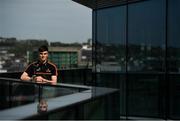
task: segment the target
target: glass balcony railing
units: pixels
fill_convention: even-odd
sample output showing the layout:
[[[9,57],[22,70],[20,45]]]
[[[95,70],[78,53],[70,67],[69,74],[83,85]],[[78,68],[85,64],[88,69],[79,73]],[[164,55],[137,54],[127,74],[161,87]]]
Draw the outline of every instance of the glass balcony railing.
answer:
[[[119,106],[118,103],[114,103],[117,99],[118,90],[116,89],[108,88],[94,87],[78,85],[58,83],[57,85],[37,84],[37,83],[21,81],[18,79],[9,78],[1,77],[0,80],[0,86],[1,92],[0,90],[1,95],[0,100],[0,120],[6,120],[37,119],[47,119],[51,120],[56,119],[110,119],[119,119],[119,115],[117,110],[114,110],[113,106]],[[113,102],[109,100],[115,100]]]
[[[86,89],[80,88],[67,87],[65,86],[59,85],[55,85],[39,84],[31,82],[27,82],[21,81],[17,79],[7,78],[0,78],[1,96],[1,103],[0,110],[1,110],[14,107],[19,106],[26,104],[28,104],[34,102],[39,101],[42,99],[48,99],[66,95],[76,93]]]
[[[75,84],[82,85],[92,85],[92,69],[80,68],[76,69],[63,69],[58,71],[58,82],[61,83]],[[7,73],[0,73],[0,77],[5,77],[19,79],[22,73],[23,72],[9,72]]]

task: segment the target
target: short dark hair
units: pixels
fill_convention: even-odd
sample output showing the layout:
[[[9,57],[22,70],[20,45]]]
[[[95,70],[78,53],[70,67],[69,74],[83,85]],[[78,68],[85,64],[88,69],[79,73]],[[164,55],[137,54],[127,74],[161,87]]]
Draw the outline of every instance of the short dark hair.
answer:
[[[42,46],[40,46],[38,50],[40,52],[48,51],[48,47],[44,45]]]

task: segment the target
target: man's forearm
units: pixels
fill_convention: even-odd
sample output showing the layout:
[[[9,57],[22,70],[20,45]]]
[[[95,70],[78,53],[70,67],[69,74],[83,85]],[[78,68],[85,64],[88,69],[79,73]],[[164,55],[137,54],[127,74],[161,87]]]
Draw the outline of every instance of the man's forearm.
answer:
[[[42,81],[45,83],[49,83],[53,85],[57,84],[56,83],[56,81],[44,79]]]
[[[26,77],[21,77],[21,80],[26,81],[31,81],[32,79],[32,78],[28,76]]]

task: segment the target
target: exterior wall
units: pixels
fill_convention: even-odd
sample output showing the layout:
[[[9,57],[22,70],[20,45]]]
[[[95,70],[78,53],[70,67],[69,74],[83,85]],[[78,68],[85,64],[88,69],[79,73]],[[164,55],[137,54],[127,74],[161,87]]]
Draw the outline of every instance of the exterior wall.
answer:
[[[120,113],[121,117],[150,117],[168,119],[180,119],[179,86],[180,60],[180,33],[179,35],[180,27],[180,16],[177,12],[180,8],[180,0],[149,0],[125,5],[93,10],[93,59],[93,65],[95,68],[95,86],[114,87],[120,89],[120,96],[119,94],[120,102]]]

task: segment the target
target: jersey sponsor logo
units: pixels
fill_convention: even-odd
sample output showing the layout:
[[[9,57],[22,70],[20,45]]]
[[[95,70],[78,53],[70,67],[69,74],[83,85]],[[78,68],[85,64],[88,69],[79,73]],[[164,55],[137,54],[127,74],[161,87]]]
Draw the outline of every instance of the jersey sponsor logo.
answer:
[[[40,71],[42,69],[40,67],[36,69],[36,71]]]
[[[51,72],[50,69],[47,69],[46,72]]]

